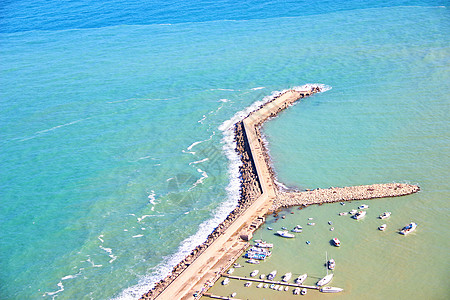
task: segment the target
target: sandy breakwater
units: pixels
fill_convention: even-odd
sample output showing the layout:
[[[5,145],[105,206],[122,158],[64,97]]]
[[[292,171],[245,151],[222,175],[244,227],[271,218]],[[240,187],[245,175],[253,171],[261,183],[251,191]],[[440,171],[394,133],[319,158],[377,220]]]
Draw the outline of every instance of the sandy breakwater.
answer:
[[[199,298],[219,277],[221,273],[241,254],[253,232],[259,227],[264,220],[264,216],[281,208],[296,205],[305,205],[335,202],[399,196],[407,195],[419,191],[419,186],[394,183],[352,187],[321,189],[301,192],[297,191],[288,191],[278,188],[274,180],[274,172],[270,166],[270,159],[259,129],[267,119],[274,117],[281,111],[300,99],[322,91],[322,87],[318,85],[308,85],[298,89],[292,89],[276,95],[268,102],[260,106],[241,121],[235,124],[235,132],[236,150],[241,158],[242,164],[240,168],[241,179],[240,198],[237,206],[226,218],[222,223],[218,225],[202,244],[198,245],[195,249],[173,268],[171,273],[157,283],[150,291],[143,295],[140,299],[192,299],[195,293]]]

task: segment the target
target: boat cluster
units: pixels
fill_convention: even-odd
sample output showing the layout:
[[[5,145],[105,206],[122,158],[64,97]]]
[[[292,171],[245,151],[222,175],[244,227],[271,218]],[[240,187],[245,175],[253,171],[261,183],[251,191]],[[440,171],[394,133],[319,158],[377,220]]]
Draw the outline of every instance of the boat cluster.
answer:
[[[354,209],[348,212],[343,212],[339,213],[340,216],[344,216],[348,214],[352,215],[351,217],[356,220],[359,220],[365,217],[367,212],[364,210],[370,207],[369,206],[365,204],[362,205],[357,208],[359,209]],[[415,222],[411,222],[411,223],[407,225],[400,230],[399,229],[399,233],[404,235],[408,234],[416,229],[417,225]],[[391,216],[391,212],[386,211],[381,214],[378,218],[382,220],[389,218]],[[378,228],[378,230],[382,231],[386,230],[387,226],[387,224],[381,224]]]
[[[247,250],[244,256],[244,257],[249,259],[245,262],[253,264],[258,264],[261,260],[263,261],[273,253],[269,249],[273,248],[273,244],[260,240],[257,240],[254,246]]]

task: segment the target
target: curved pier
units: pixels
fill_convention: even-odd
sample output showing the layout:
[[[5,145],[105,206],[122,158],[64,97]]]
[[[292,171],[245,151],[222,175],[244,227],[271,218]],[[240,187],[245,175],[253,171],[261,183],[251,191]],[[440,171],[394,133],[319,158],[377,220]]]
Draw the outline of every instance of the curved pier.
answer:
[[[158,283],[147,293],[143,295],[140,299],[198,299],[242,253],[248,245],[247,241],[252,238],[252,233],[265,221],[264,216],[281,208],[296,205],[305,205],[388,197],[401,196],[417,192],[420,188],[414,185],[393,183],[351,187],[323,189],[301,192],[290,192],[282,191],[275,185],[274,174],[270,166],[270,160],[260,133],[260,127],[268,119],[275,116],[281,111],[300,99],[321,91],[320,86],[309,86],[302,89],[295,89],[289,90],[275,97],[271,101],[264,104],[235,125],[236,150],[240,155],[242,162],[240,170],[242,179],[241,188],[241,196],[236,207],[227,217],[208,237],[206,241],[197,247],[177,265],[173,268],[172,273]]]

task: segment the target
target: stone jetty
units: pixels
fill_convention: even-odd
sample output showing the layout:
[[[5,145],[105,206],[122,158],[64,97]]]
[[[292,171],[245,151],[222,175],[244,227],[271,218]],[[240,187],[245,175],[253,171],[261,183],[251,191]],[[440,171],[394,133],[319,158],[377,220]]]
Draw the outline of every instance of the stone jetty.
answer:
[[[253,233],[265,220],[265,215],[282,208],[297,205],[307,206],[313,204],[401,196],[417,192],[420,188],[414,185],[393,183],[339,188],[319,189],[304,191],[288,191],[278,188],[274,180],[275,175],[271,167],[270,158],[260,132],[260,128],[265,121],[271,118],[300,99],[321,91],[321,87],[317,85],[310,85],[280,93],[252,112],[241,121],[236,123],[234,128],[236,145],[236,150],[240,156],[242,163],[240,170],[241,177],[240,198],[236,207],[226,218],[222,223],[218,225],[202,244],[198,245],[195,249],[173,268],[171,273],[155,284],[153,288],[142,296],[141,299],[198,299],[244,251]]]

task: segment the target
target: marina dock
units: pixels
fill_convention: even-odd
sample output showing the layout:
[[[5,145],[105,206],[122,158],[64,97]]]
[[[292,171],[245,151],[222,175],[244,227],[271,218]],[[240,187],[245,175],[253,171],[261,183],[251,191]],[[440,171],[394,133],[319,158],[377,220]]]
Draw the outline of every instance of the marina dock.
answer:
[[[302,285],[280,281],[273,281],[271,280],[254,278],[250,277],[251,278],[246,277],[234,276],[228,274],[224,274],[221,276],[226,277],[227,277],[231,279],[241,280],[257,282],[270,284],[274,284],[292,287],[297,288],[295,287],[304,288],[318,290],[321,288],[317,286],[306,285]]]

